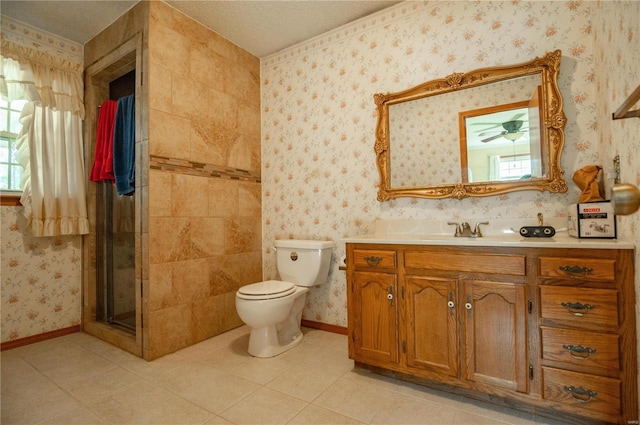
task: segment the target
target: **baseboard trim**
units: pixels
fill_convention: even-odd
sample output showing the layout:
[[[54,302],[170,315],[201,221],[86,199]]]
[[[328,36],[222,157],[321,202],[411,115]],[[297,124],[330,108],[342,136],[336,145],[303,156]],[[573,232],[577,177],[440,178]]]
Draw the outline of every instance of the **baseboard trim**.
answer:
[[[0,351],[4,351],[23,346],[46,340],[51,339],[70,334],[75,333],[80,331],[80,325],[76,325],[70,327],[56,330],[15,340],[0,343]]]
[[[302,319],[301,322],[301,326],[309,328],[321,330],[339,334],[346,335],[348,334],[348,329],[344,327],[318,322]]]

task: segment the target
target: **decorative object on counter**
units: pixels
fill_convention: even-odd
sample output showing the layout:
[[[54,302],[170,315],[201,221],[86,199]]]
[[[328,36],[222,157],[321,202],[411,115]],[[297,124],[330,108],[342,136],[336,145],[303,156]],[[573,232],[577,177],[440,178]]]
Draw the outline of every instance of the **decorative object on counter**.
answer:
[[[635,213],[640,207],[640,189],[632,184],[625,183],[623,184],[617,184],[612,187],[611,200],[615,214],[620,215],[627,215]]]
[[[563,109],[563,99],[557,83],[562,51],[556,50],[528,62],[512,65],[484,68],[465,73],[454,73],[444,78],[428,81],[404,91],[392,93],[378,93],[373,95],[378,115],[374,148],[380,180],[377,200],[384,201],[400,197],[415,197],[435,199],[450,198],[481,197],[523,190],[534,190],[561,193],[568,191],[561,164],[566,118]],[[510,138],[517,134],[526,144],[523,159],[518,159],[519,175],[500,176],[500,158],[513,162],[514,143]],[[473,164],[486,159],[487,149],[494,149],[503,142],[508,144],[510,151],[509,156],[494,151],[493,177],[490,169],[483,177]],[[459,140],[455,137],[446,145],[429,143],[430,137],[424,137],[430,130],[440,134],[459,134]],[[490,135],[479,136],[483,132],[496,131],[503,136],[481,143]],[[514,102],[526,102],[528,106],[512,110]],[[448,117],[444,111],[454,108],[458,115]],[[464,113],[470,104],[478,107],[472,112]],[[428,116],[432,126],[428,129],[423,116]],[[487,128],[487,123],[491,124],[496,128]],[[478,144],[474,140],[478,137],[482,137]]]
[[[545,237],[547,238],[555,236],[555,229],[550,226],[523,226],[518,233],[524,237]]]
[[[603,167],[596,165],[588,165],[576,171],[573,175],[573,181],[581,191],[578,201],[578,203],[584,203],[602,201],[604,199],[600,192],[598,181],[598,176]]]
[[[614,209],[610,201],[595,202],[574,204],[569,205],[568,218],[568,232],[570,236],[581,238],[616,238],[616,223]]]
[[[520,228],[519,233],[521,235],[524,237],[544,237],[549,238],[554,236],[556,232],[552,226],[544,226],[544,217],[542,213],[537,213],[538,226],[524,226]]]

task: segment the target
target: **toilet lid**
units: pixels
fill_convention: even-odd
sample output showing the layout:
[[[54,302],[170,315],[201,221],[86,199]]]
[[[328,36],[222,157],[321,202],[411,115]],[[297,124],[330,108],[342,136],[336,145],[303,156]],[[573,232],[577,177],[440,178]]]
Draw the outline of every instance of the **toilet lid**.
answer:
[[[295,286],[293,283],[273,280],[259,282],[241,287],[238,291],[239,293],[252,298],[280,297],[288,295],[295,291]]]

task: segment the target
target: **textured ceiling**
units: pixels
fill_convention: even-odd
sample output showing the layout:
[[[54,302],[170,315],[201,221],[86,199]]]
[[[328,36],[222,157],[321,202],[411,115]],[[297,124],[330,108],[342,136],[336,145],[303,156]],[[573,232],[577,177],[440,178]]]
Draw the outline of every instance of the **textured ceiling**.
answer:
[[[396,1],[301,0],[293,1],[245,1],[171,0],[167,3],[256,56],[262,58],[286,48],[400,2]],[[104,1],[63,1],[51,0],[39,1],[23,0],[17,1],[1,0],[0,12],[6,16],[79,43],[84,44],[109,25],[139,1],[120,0]]]

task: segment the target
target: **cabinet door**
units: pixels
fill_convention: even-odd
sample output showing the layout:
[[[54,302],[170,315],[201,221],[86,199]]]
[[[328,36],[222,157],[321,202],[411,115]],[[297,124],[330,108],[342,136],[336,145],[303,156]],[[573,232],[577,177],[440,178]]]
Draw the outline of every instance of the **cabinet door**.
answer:
[[[397,308],[396,294],[397,288],[396,275],[392,274],[367,272],[354,272],[353,293],[352,300],[349,304],[353,311],[353,324],[352,341],[354,345],[356,361],[373,361],[378,364],[385,363],[398,363]]]
[[[464,318],[466,379],[480,383],[484,383],[502,387],[521,392],[528,392],[527,372],[528,368],[527,343],[526,291],[524,285],[507,283],[468,280],[463,282],[464,288]]]
[[[406,319],[405,326],[407,338],[407,366],[453,376],[458,376],[458,317],[456,303],[457,299],[456,280],[415,276],[407,276],[406,281],[406,292],[405,297]]]

